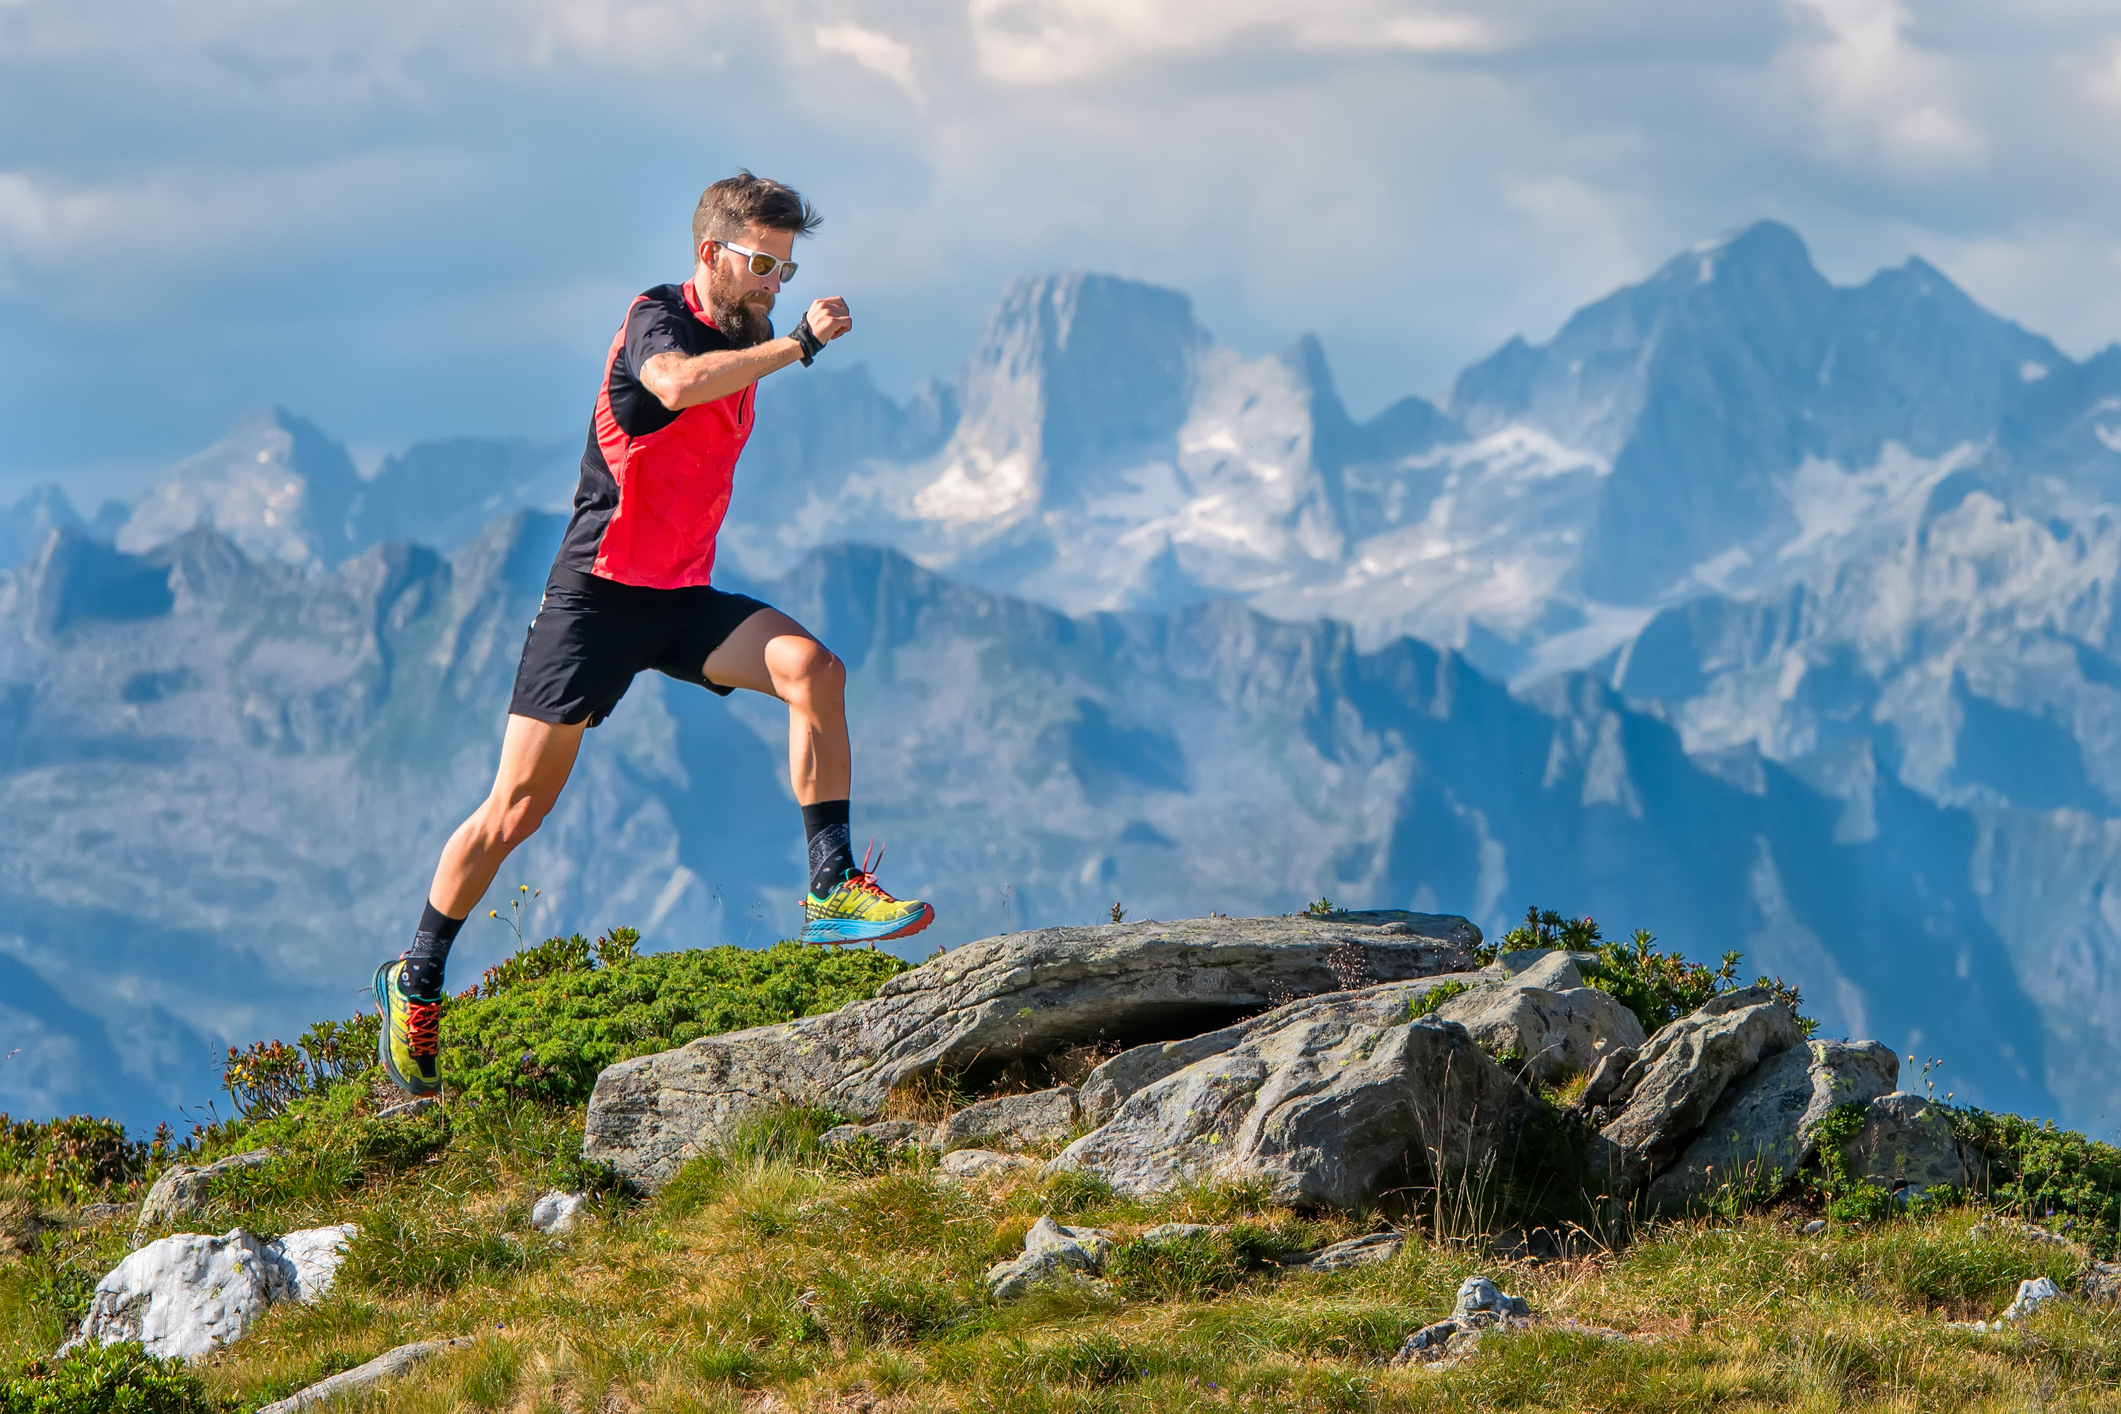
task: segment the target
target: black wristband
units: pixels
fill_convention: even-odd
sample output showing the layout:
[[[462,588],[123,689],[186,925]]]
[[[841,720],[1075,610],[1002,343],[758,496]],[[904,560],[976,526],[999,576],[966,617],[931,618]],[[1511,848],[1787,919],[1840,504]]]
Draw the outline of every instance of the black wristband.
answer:
[[[819,339],[809,326],[806,312],[798,321],[790,335],[798,342],[801,363],[807,367],[824,347],[824,341]]]

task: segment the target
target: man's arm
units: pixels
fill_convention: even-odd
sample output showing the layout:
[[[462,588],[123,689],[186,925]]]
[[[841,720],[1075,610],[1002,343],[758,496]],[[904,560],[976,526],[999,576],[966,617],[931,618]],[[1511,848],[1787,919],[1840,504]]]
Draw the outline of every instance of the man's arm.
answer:
[[[647,359],[637,374],[640,383],[672,412],[732,395],[770,373],[800,360],[802,350],[793,336],[783,336],[748,349],[711,351],[690,357],[668,351]],[[845,300],[835,297],[814,301],[805,315],[812,331],[821,341],[829,342],[852,328]]]

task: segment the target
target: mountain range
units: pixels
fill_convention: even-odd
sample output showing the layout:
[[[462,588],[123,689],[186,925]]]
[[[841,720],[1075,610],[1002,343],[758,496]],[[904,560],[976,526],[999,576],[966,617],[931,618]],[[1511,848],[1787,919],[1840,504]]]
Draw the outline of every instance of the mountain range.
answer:
[[[1362,423],[1347,415],[1316,341],[1261,359],[1216,344],[1178,293],[1096,275],[1024,281],[1008,293],[961,377],[895,403],[838,356],[767,381],[724,542],[723,577],[797,613],[849,661],[857,741],[856,832],[888,841],[887,883],[935,900],[942,919],[914,950],[1041,922],[1292,910],[1310,899],[1464,912],[1493,932],[1534,902],[1654,930],[1698,959],[1742,948],[1748,968],[1797,980],[1826,1029],[1942,1056],[1958,1096],[2110,1128],[2121,1002],[2108,883],[2121,869],[2121,659],[2111,615],[2120,535],[2106,487],[2121,467],[2121,352],[2079,362],[1980,307],[1919,259],[1846,289],[1820,277],[1795,232],[1767,223],[1692,250],[1574,316],[1545,344],[1512,340],[1433,402],[1410,396]],[[0,512],[1,930],[0,1105],[24,1114],[92,1107],[144,1122],[210,1093],[217,1049],[351,1009],[373,964],[401,945],[440,840],[486,787],[515,656],[572,490],[574,447],[469,441],[417,445],[362,479],[341,447],[298,417],[268,413],[174,468],[142,499],[82,517],[52,488]],[[502,878],[540,889],[529,929],[640,925],[655,946],[766,940],[792,930],[801,840],[781,769],[779,708],[644,679],[593,738],[560,810]],[[501,921],[470,925],[455,985],[515,944]]]

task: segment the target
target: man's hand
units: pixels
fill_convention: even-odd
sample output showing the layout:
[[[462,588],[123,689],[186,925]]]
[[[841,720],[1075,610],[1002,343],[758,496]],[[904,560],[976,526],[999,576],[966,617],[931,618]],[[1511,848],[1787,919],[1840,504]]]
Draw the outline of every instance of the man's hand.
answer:
[[[816,299],[808,308],[805,317],[812,332],[821,342],[828,343],[851,330],[852,320],[845,301],[841,296]]]

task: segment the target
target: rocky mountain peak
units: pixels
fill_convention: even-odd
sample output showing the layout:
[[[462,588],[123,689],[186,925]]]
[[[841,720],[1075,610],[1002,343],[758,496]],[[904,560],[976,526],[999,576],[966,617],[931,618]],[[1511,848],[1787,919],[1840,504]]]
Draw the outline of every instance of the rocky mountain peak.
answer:
[[[117,535],[118,548],[135,553],[150,549],[203,525],[216,526],[252,558],[312,567],[336,564],[355,548],[349,518],[362,484],[346,450],[306,420],[278,408],[251,414],[214,445],[176,465],[138,502]]]

